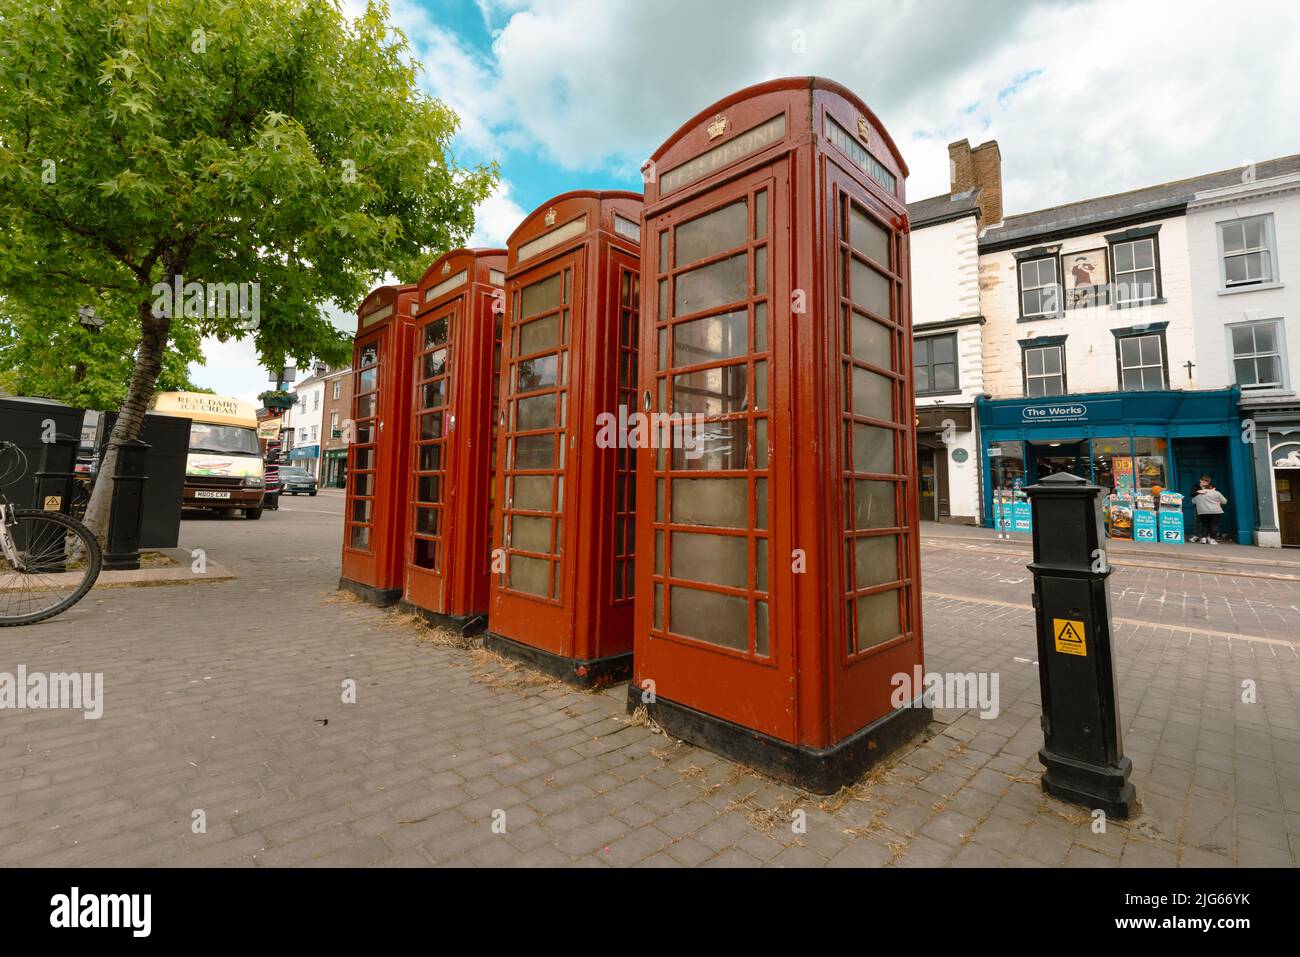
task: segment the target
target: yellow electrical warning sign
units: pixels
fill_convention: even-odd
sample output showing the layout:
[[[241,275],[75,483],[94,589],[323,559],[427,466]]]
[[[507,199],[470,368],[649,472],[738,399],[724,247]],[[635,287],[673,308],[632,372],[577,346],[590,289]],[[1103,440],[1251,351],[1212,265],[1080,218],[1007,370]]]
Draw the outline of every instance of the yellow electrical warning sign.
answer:
[[[1087,656],[1085,629],[1083,621],[1055,618],[1053,622],[1054,628],[1055,648],[1057,652],[1081,656]]]
[[[49,511],[59,511],[61,508],[61,496],[44,496],[44,510]]]

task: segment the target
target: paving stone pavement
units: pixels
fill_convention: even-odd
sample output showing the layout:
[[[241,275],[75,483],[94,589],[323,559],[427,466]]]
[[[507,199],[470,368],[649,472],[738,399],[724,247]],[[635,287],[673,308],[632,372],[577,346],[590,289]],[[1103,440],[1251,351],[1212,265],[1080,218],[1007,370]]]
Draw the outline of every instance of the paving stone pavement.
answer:
[[[342,498],[326,490],[316,498],[289,499],[258,523],[200,517],[183,523],[182,546],[203,549],[240,577],[204,585],[100,590],[54,622],[0,632],[0,670],[104,672],[105,708],[100,721],[67,711],[0,711],[0,865],[405,866],[1054,866],[1295,865],[1300,847],[1300,582],[1166,569],[1120,568],[1112,579],[1125,744],[1142,804],[1138,816],[1095,833],[1088,812],[1044,797],[1038,784],[1039,712],[1035,648],[1023,554],[935,539],[923,551],[928,669],[999,674],[1000,712],[940,711],[924,736],[857,785],[829,798],[809,795],[628,720],[623,686],[592,693],[572,690],[487,653],[336,593]],[[1241,703],[1245,680],[1255,681],[1258,704]],[[356,703],[342,702],[347,681],[356,682]],[[194,833],[196,811],[205,817],[206,832]]]

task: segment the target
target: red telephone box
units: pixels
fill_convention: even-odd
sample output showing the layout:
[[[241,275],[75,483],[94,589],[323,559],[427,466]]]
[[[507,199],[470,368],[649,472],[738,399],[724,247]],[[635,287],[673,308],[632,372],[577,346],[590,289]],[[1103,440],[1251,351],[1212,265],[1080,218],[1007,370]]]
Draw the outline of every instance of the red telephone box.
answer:
[[[381,606],[396,603],[402,595],[407,490],[409,473],[405,460],[410,419],[411,359],[417,287],[413,285],[379,287],[366,298],[359,309],[353,361],[353,392],[351,421],[344,426],[351,431],[348,453],[341,578],[339,586]]]
[[[507,307],[496,481],[501,514],[494,526],[492,595],[487,645],[573,683],[592,685],[626,677],[630,671],[633,623],[635,458],[608,423],[618,420],[620,406],[635,409],[641,196],[627,192],[577,191],[558,196],[532,213],[508,239]]]
[[[495,449],[506,251],[498,249],[457,249],[432,263],[418,284],[418,313],[414,335],[413,388],[410,430],[410,503],[406,527],[404,603],[438,624],[470,634],[484,629],[489,603],[493,456]]]
[[[916,687],[901,708],[891,703],[895,674],[913,681],[922,661],[908,272],[908,223],[903,190],[906,165],[876,117],[855,94],[818,77],[774,80],[739,91],[698,114],[661,146],[647,167],[640,390],[651,412],[704,417],[694,446],[638,450],[636,662],[628,709],[643,705],[664,729],[816,791],[832,792],[929,721]]]

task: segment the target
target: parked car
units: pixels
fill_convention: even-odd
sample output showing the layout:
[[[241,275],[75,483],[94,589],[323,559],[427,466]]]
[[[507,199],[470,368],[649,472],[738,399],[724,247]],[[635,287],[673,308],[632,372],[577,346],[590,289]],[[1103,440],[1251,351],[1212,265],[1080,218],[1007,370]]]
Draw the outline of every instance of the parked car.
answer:
[[[281,487],[281,494],[287,494],[296,495],[305,491],[309,496],[315,496],[317,492],[317,480],[312,474],[303,468],[290,466],[280,466],[279,471],[279,476]]]

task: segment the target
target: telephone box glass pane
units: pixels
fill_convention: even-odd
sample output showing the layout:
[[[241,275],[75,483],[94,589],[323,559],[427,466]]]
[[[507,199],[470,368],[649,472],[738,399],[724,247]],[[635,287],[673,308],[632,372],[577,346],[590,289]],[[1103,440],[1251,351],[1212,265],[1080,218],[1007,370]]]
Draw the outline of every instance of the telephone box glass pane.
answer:
[[[516,393],[530,392],[554,387],[557,383],[558,355],[553,354],[520,361],[516,366]]]
[[[419,439],[433,439],[442,436],[443,413],[439,412],[438,413],[426,414],[420,416],[419,427]]]
[[[700,478],[696,479],[674,478],[672,483],[673,491],[673,521],[684,524],[736,528],[748,528],[747,478]]]
[[[895,460],[894,456],[895,430],[855,423],[853,427],[853,466],[855,471],[868,473],[891,474],[895,473]]]
[[[529,322],[520,327],[517,355],[528,355],[549,350],[555,349],[558,343],[558,334],[560,322],[558,316],[553,315],[548,317]]]
[[[550,469],[555,466],[555,439],[553,434],[521,436],[514,440],[514,454],[513,467],[521,470]]]
[[[859,651],[892,639],[902,632],[899,611],[899,593],[896,589],[859,597],[856,602],[857,636],[857,647]]]
[[[855,415],[890,420],[894,419],[893,380],[854,365],[852,372],[851,390],[852,396],[852,410]]]
[[[740,597],[675,585],[670,588],[670,613],[669,630],[709,643],[740,650],[748,650],[748,601]]]
[[[748,544],[745,536],[677,532],[671,536],[672,576],[712,584],[742,588],[748,587]]]
[[[893,345],[894,333],[887,327],[857,312],[853,312],[851,328],[851,353],[854,358],[890,370],[894,370],[893,353]]]
[[[889,251],[889,234],[862,211],[855,206],[850,205],[850,243],[855,250],[887,268],[891,266]]]
[[[538,396],[519,400],[516,404],[516,418],[515,429],[519,431],[527,431],[553,428],[557,425],[556,408],[556,396],[553,392]]]
[[[509,587],[515,590],[545,597],[549,595],[549,574],[551,562],[545,560],[512,554],[509,559]]]
[[[522,317],[525,318],[560,307],[563,288],[563,278],[557,273],[524,287],[521,294]],[[521,350],[521,354],[527,354],[528,350]]]
[[[680,274],[676,277],[674,293],[674,315],[684,315],[710,308],[740,301],[745,298],[748,284],[748,254],[742,254]]]
[[[678,226],[676,233],[676,259],[674,266],[681,267],[745,244],[748,228],[748,205],[744,199]]]
[[[897,527],[896,484],[889,481],[867,480],[854,480],[853,496],[852,526],[858,529],[888,528]]]
[[[733,358],[745,355],[748,351],[747,310],[740,310],[677,324],[674,328],[673,364],[680,367]]]
[[[885,536],[863,537],[856,538],[855,549],[856,587],[860,589],[898,580],[899,574],[897,536]]]
[[[552,493],[554,485],[554,477],[547,475],[542,476],[518,476],[513,479],[514,494],[512,508],[528,511],[550,511],[552,507]]]
[[[693,437],[693,448],[685,448],[683,440],[675,436],[672,451],[672,469],[680,471],[685,470],[706,471],[741,470],[746,468],[747,434],[747,423],[745,419],[707,422]]]
[[[890,280],[871,267],[854,258],[850,262],[850,293],[852,301],[857,305],[885,319],[892,318],[890,306]]]
[[[551,550],[551,520],[547,518],[519,515],[514,515],[511,519],[511,547],[524,551],[546,553]]]
[[[745,365],[733,365],[702,370],[675,376],[673,382],[673,411],[683,413],[700,413],[710,417],[746,411],[747,378]]]

